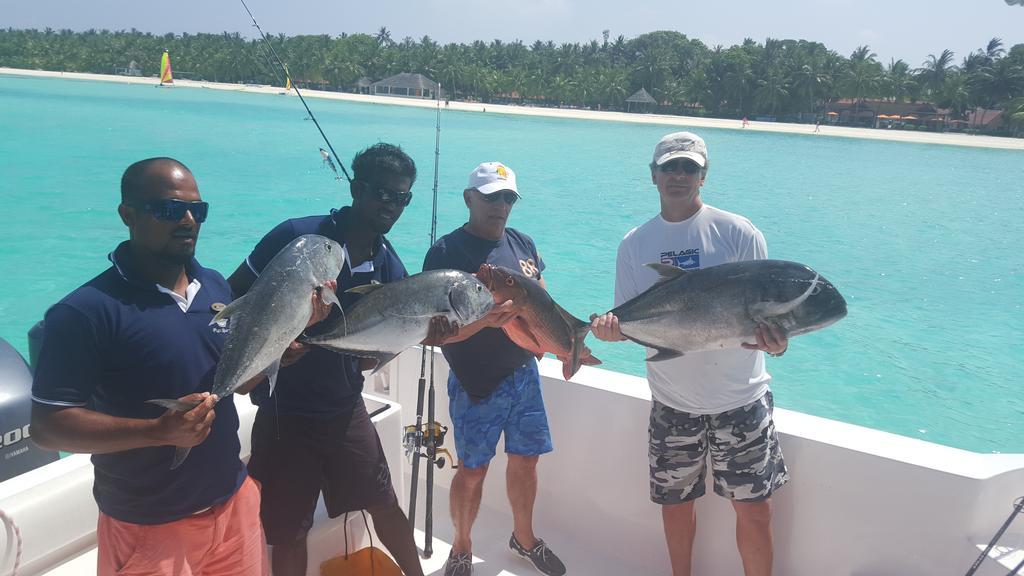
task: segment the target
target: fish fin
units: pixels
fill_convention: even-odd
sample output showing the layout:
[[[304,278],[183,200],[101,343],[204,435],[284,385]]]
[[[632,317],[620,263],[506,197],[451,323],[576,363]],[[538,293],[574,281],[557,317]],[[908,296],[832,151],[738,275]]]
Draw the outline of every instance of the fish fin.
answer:
[[[191,403],[173,399],[152,399],[146,401],[147,403],[159,406],[171,410],[182,412],[186,412],[190,411],[200,404],[199,402]]]
[[[369,357],[371,357],[377,360],[377,364],[371,372],[370,375],[376,374],[380,370],[388,363],[398,355],[398,353],[382,352]]]
[[[528,323],[521,317],[517,316],[505,324],[502,329],[509,338],[518,346],[533,353],[538,359],[542,358],[544,353],[543,348],[539,341],[533,333]]]
[[[177,447],[174,456],[170,469],[173,470],[179,467],[189,455],[191,448],[189,447]]]
[[[760,323],[768,323],[769,319],[787,314],[801,305],[813,292],[819,282],[820,275],[816,274],[814,279],[810,282],[810,286],[799,296],[787,302],[759,302],[750,306],[748,312],[751,318]]]
[[[581,321],[575,320],[579,323],[573,331],[572,343],[570,353],[569,364],[563,363],[563,375],[567,380],[573,376],[579,369],[583,362],[584,357],[590,355],[590,350],[586,347],[584,342],[587,334],[589,333],[591,326]],[[568,314],[563,311],[563,315]]]
[[[666,360],[685,355],[681,352],[662,348],[656,348],[657,352],[645,360],[648,362],[654,362]]]
[[[657,285],[685,275],[687,271],[678,267],[661,263],[649,263],[644,265],[659,273],[660,279],[654,284]]]
[[[246,297],[245,295],[244,295],[237,298],[217,313],[210,322],[209,325],[212,325],[222,320],[226,319],[235,314],[243,307],[243,303]]]
[[[354,287],[349,289],[345,291],[346,293],[361,294],[365,295],[372,292],[384,286],[385,285],[375,280],[368,284]]]
[[[320,287],[320,296],[324,303],[330,305],[334,305],[341,309],[342,307],[337,295],[333,290],[325,289],[322,287]]]
[[[601,360],[591,354],[589,354],[581,359],[582,365],[594,366],[603,364]]]
[[[269,396],[273,395],[276,386],[276,382],[282,359],[278,358],[264,370],[264,374],[268,377],[269,383]]]

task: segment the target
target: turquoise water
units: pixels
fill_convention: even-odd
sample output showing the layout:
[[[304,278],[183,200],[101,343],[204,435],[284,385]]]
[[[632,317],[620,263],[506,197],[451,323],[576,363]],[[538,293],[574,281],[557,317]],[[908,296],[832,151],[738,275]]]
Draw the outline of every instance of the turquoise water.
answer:
[[[850,316],[830,329],[795,339],[786,357],[769,362],[779,406],[976,451],[1024,452],[1024,403],[1016,377],[1024,372],[1024,355],[1016,348],[1024,338],[1024,280],[1021,225],[1024,215],[1024,152],[723,130],[701,129],[710,149],[711,169],[703,194],[707,203],[746,215],[765,233],[771,257],[807,262],[835,283],[848,299]],[[171,155],[190,165],[212,210],[199,244],[200,261],[229,275],[265,231],[286,217],[321,213],[348,202],[348,193],[320,163],[318,134],[296,98],[214,91],[0,76],[0,192],[6,215],[0,259],[0,335],[27,356],[26,331],[54,301],[106,268],[106,253],[127,234],[116,213],[120,173],[129,163],[148,156]],[[461,224],[467,215],[460,195],[470,168],[482,160],[502,160],[517,170],[524,199],[513,211],[512,225],[534,236],[548,267],[545,275],[556,299],[580,318],[611,306],[616,248],[625,231],[657,214],[657,195],[646,168],[654,142],[672,127],[446,112],[443,121],[438,231],[442,234]],[[421,172],[414,201],[390,236],[410,269],[418,271],[428,243],[434,140],[434,112],[426,109],[310,100],[313,108],[343,159],[378,140],[399,143],[418,161]],[[643,376],[643,350],[634,344],[590,343],[607,368]]]

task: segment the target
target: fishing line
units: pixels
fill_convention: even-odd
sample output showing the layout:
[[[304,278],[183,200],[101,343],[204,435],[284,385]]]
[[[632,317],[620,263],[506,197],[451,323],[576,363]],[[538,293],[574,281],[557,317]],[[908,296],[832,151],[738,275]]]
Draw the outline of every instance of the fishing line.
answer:
[[[302,95],[296,83],[292,83],[292,87],[307,111],[309,118],[313,121],[334,158],[337,164],[341,169],[346,179],[351,183],[352,179],[340,158]],[[239,0],[253,22],[255,27],[268,47],[275,60],[286,75],[286,78],[290,80],[290,75],[286,66],[280,58],[269,39],[262,29],[259,25],[251,11],[246,4],[244,0]]]

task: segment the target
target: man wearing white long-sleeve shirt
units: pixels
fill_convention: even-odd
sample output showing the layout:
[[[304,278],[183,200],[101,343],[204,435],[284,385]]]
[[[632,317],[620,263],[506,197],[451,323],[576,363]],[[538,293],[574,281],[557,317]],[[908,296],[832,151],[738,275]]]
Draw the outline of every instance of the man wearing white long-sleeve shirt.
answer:
[[[662,506],[664,527],[674,576],[689,576],[696,525],[695,500],[704,494],[707,465],[710,456],[715,492],[731,500],[737,515],[737,542],[746,576],[770,575],[772,568],[771,493],[789,480],[772,420],[773,402],[763,353],[780,356],[789,344],[784,334],[775,326],[758,325],[756,341],[735,349],[695,352],[674,358],[646,364],[653,399],[649,441],[651,499]],[[699,193],[709,168],[706,143],[698,136],[687,131],[667,135],[656,145],[650,173],[660,195],[660,214],[626,234],[618,249],[615,297],[616,306],[641,294],[658,280],[658,273],[645,265],[653,262],[689,269],[706,268],[724,263],[767,258],[764,236],[747,218],[704,204]],[[610,313],[593,319],[593,333],[602,340],[623,340],[616,317]]]

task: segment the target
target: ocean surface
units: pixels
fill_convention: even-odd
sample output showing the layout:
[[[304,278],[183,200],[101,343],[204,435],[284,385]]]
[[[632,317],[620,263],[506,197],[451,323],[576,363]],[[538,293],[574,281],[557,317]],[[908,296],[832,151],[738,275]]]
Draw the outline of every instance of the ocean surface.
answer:
[[[794,339],[784,358],[768,360],[777,402],[782,407],[980,452],[1024,452],[1024,395],[1019,378],[1024,372],[1024,254],[1024,152],[700,128],[709,148],[710,172],[702,194],[706,203],[748,216],[765,234],[771,257],[806,262],[836,284],[848,300],[850,316],[826,330]],[[350,202],[348,191],[320,161],[320,136],[296,97],[9,76],[0,76],[0,191],[5,217],[0,255],[0,335],[28,357],[27,331],[53,302],[108,267],[107,254],[127,233],[116,212],[121,172],[134,160],[161,155],[174,156],[190,166],[212,211],[197,248],[200,261],[229,275],[264,233],[284,218],[323,213]],[[480,161],[499,160],[516,169],[524,199],[515,206],[510,224],[534,237],[548,267],[544,275],[556,300],[581,319],[612,307],[616,247],[626,231],[658,214],[658,198],[647,168],[654,143],[674,127],[445,111],[442,116],[438,233],[448,233],[468,217],[461,195],[469,172]],[[346,159],[378,140],[401,144],[421,169],[413,202],[389,236],[411,271],[419,271],[429,240],[436,115],[430,109],[308,100],[339,154]],[[607,344],[591,340],[590,346],[608,369],[643,376],[643,349],[631,343]]]

